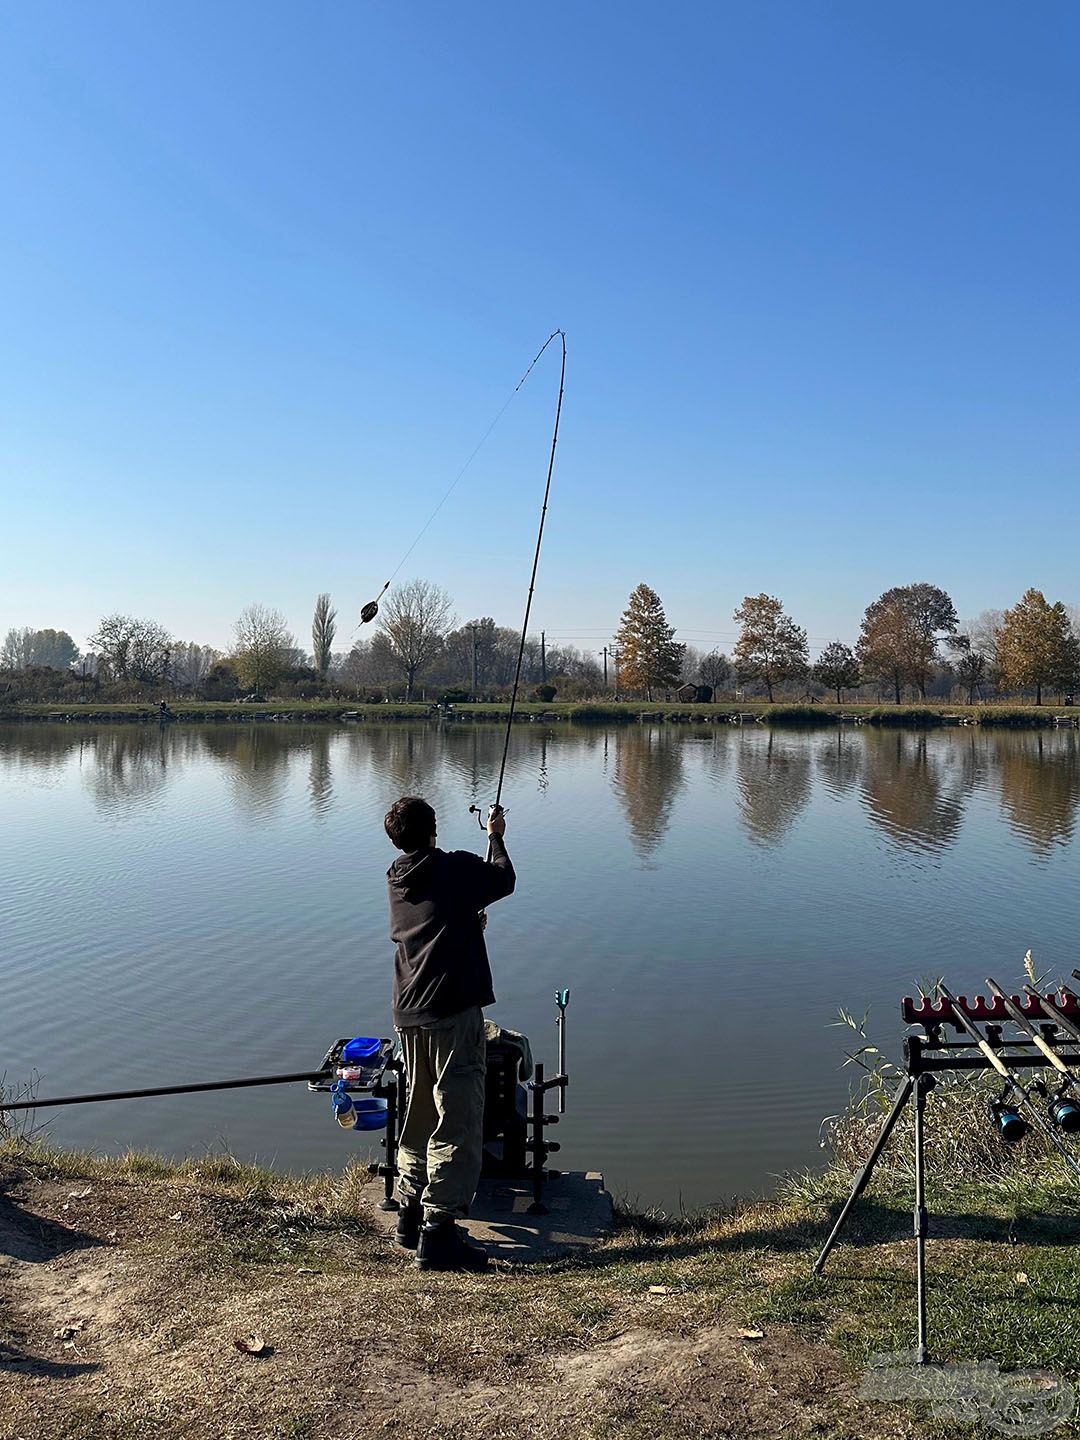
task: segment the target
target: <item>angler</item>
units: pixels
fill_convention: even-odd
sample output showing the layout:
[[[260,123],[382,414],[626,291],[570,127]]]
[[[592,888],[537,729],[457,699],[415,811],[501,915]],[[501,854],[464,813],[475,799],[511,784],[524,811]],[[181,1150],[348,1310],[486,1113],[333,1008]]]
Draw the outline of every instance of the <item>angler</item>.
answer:
[[[400,1041],[408,1085],[408,1101],[397,1153],[400,1202],[396,1239],[402,1247],[415,1250],[418,1270],[485,1270],[487,1253],[471,1242],[456,1221],[466,1218],[480,1177],[483,1155],[486,1055],[483,1008],[495,1000],[480,910],[513,892],[516,876],[504,844],[505,818],[500,806],[492,806],[488,821],[488,860],[466,851],[445,852],[437,847],[437,818],[431,806],[418,797],[402,797],[389,809],[384,822],[388,838],[403,853],[388,870],[391,939],[396,943],[392,1017]]]

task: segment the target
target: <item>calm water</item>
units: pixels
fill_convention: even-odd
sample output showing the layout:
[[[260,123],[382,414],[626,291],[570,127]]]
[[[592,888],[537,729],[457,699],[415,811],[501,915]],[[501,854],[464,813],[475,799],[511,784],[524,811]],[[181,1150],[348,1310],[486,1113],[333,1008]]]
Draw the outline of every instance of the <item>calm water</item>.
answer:
[[[978,990],[987,971],[1018,984],[1025,949],[1066,976],[1075,962],[1080,750],[1077,733],[772,732],[758,727],[575,729],[519,728],[507,783],[508,843],[520,876],[518,894],[492,909],[488,932],[499,1001],[494,1016],[531,1034],[539,1057],[554,1061],[553,990],[570,985],[571,1110],[560,1130],[564,1165],[602,1168],[618,1193],[668,1207],[768,1189],[777,1172],[816,1162],[818,1122],[845,1101],[844,1034],[830,1027],[838,1006],[866,1010],[883,1047],[899,1048],[898,1001],[922,975],[943,972],[958,992]],[[342,1033],[388,1033],[391,950],[386,937],[384,872],[393,855],[380,827],[386,804],[402,792],[423,792],[437,807],[444,846],[483,848],[467,805],[491,799],[502,733],[491,727],[384,726],[0,727],[0,1072],[18,1081],[38,1070],[42,1095],[308,1067]],[[112,1149],[141,1144],[184,1155],[222,1146],[284,1166],[338,1166],[357,1142],[332,1124],[325,1103],[296,1086],[271,1090],[111,1104],[53,1112],[57,1140]]]

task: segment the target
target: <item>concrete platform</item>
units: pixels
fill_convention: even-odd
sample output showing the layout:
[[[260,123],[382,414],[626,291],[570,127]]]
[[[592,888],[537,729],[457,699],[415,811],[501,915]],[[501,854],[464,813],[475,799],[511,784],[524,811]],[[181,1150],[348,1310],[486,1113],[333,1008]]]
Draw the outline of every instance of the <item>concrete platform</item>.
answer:
[[[484,1245],[492,1259],[524,1264],[583,1251],[593,1247],[611,1231],[614,1222],[613,1201],[599,1172],[568,1172],[546,1182],[543,1199],[549,1213],[535,1216],[527,1211],[532,1201],[531,1186],[526,1182],[502,1180],[483,1180],[477,1193],[472,1216],[465,1224],[472,1238]],[[376,1225],[389,1236],[396,1228],[396,1215],[376,1208],[383,1195],[381,1181],[365,1187],[365,1195],[372,1205]]]

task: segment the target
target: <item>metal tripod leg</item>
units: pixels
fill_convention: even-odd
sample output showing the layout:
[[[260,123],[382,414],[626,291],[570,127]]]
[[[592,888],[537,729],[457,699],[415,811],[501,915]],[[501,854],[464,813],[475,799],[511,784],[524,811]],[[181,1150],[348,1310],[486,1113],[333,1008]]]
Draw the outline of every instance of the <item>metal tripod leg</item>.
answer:
[[[867,1160],[855,1178],[851,1191],[813,1268],[815,1274],[823,1273],[824,1265],[844,1226],[853,1207],[869,1183],[873,1169],[888,1141],[903,1108],[911,1094],[916,1081],[908,1074],[899,1088],[888,1116]]]
[[[916,1364],[929,1364],[927,1337],[926,1257],[925,1249],[928,1226],[928,1219],[925,1201],[924,1146],[924,1113],[926,1092],[934,1083],[932,1076],[919,1075],[915,1080],[914,1123],[915,1192],[914,1211],[914,1232],[916,1245],[917,1321],[917,1341]]]

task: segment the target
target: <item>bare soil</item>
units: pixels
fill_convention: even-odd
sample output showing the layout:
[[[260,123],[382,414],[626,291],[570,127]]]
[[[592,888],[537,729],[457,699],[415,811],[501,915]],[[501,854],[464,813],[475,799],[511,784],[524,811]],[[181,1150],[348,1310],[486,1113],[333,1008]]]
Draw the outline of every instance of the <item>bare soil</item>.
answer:
[[[502,1266],[485,1277],[421,1276],[371,1222],[357,1184],[273,1181],[220,1162],[157,1174],[152,1164],[87,1162],[17,1152],[0,1162],[0,1437],[4,1440],[353,1440],[374,1435],[512,1440],[578,1436],[609,1440],[687,1440],[691,1437],[861,1437],[930,1434],[909,1417],[858,1404],[855,1369],[810,1328],[778,1323],[755,1333],[747,1322],[746,1293],[765,1283],[742,1252],[724,1284],[703,1291],[672,1270],[673,1255],[698,1251],[646,1239],[640,1232],[616,1234],[589,1257],[530,1267]],[[235,1341],[255,1335],[263,1342],[263,1354],[243,1353]]]

